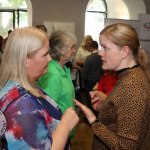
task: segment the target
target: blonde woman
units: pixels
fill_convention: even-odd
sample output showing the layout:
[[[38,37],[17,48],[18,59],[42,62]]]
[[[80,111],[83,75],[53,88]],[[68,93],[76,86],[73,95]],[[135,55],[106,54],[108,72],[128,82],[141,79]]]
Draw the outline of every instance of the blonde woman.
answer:
[[[76,62],[78,66],[83,66],[84,63],[86,59],[86,57],[90,55],[91,54],[91,50],[90,45],[93,40],[91,35],[86,35],[83,40],[76,54]]]
[[[60,150],[69,149],[69,145],[67,144],[68,136],[70,132],[78,122],[79,119],[72,107],[67,109],[63,116],[57,104],[41,89],[37,86],[36,82],[40,76],[46,73],[48,64],[52,59],[49,54],[49,43],[47,34],[43,31],[36,28],[29,27],[25,27],[25,28],[13,30],[8,39],[6,44],[2,59],[0,77],[0,109],[6,118],[6,123],[7,127],[6,131],[3,136],[3,139],[6,141],[8,150],[23,149],[28,150],[33,149],[54,150],[58,149]],[[4,143],[1,144],[4,146]]]
[[[102,61],[102,68],[106,70],[113,70],[117,72],[118,78],[115,85],[110,93],[104,101],[93,101],[99,95],[91,95],[92,99],[92,103],[99,103],[100,107],[98,118],[96,119],[92,112],[80,103],[76,101],[77,105],[81,107],[86,114],[91,124],[91,127],[94,134],[93,143],[93,150],[107,150],[111,149],[118,150],[146,150],[150,149],[150,141],[149,143],[150,135],[150,76],[147,56],[144,50],[140,45],[139,37],[135,29],[131,26],[127,24],[122,23],[113,24],[108,26],[101,31],[99,40],[100,40],[101,49],[99,53],[101,57]]]

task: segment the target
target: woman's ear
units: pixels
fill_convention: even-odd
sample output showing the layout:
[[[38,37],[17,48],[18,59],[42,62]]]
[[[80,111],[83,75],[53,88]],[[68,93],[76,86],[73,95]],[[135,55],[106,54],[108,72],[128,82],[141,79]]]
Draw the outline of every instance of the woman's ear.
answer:
[[[123,48],[122,46],[122,59],[126,58],[130,53],[131,50],[130,49],[128,46],[124,46]]]
[[[63,56],[65,55],[65,51],[64,50],[60,50],[60,55]]]

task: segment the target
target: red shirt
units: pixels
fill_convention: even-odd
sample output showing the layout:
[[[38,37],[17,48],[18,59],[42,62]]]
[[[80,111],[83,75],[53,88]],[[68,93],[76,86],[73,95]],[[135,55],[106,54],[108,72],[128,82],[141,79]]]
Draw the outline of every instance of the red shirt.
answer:
[[[107,95],[111,92],[116,82],[117,78],[116,73],[114,72],[105,71],[104,75],[102,76],[99,83],[98,84],[98,91],[101,91]]]

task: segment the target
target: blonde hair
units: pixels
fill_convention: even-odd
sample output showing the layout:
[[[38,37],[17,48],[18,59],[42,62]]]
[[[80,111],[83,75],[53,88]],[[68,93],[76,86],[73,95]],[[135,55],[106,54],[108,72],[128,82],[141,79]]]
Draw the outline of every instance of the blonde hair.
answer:
[[[150,80],[149,63],[147,55],[145,51],[140,45],[140,43],[138,35],[136,31],[131,25],[123,23],[118,23],[110,25],[103,29],[100,33],[100,35],[104,35],[105,36],[116,45],[119,47],[127,46],[132,50],[132,54],[134,58],[138,65],[140,65],[144,72],[145,72],[146,76],[150,82]]]
[[[86,44],[86,42],[90,40],[92,43],[93,39],[91,35],[86,35],[83,39],[82,44],[81,42],[81,46],[85,51],[87,49]]]
[[[28,79],[26,69],[26,60],[29,55],[35,55],[35,53],[45,45],[48,41],[48,37],[46,33],[45,32],[34,27],[26,27],[24,28],[18,28],[14,29],[12,33],[10,35],[5,46],[4,52],[2,58],[2,60],[0,68],[0,88],[1,88],[6,84],[8,80],[13,80],[19,82],[21,85],[23,87],[28,91],[32,93],[32,94],[36,96],[40,96],[38,91],[32,84]]]

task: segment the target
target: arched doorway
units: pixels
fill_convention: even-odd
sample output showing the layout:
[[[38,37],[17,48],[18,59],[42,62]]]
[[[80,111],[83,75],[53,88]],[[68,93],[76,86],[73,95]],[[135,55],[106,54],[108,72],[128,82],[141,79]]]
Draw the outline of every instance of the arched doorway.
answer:
[[[127,19],[138,20],[138,15],[143,13],[144,14],[146,13],[146,9],[143,0],[139,0],[139,1],[135,3],[135,1],[127,0],[114,0],[116,1],[108,0],[89,0],[86,11],[85,16],[85,35],[89,34],[92,35],[93,38],[98,41],[99,33],[104,27],[104,18],[108,18],[123,19]]]
[[[106,0],[90,0],[87,6],[85,18],[85,35],[91,35],[95,41],[96,40],[98,42],[99,33],[100,31],[104,26],[104,18],[107,18],[107,5],[105,1]]]

